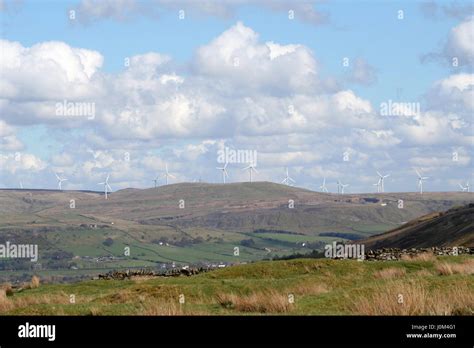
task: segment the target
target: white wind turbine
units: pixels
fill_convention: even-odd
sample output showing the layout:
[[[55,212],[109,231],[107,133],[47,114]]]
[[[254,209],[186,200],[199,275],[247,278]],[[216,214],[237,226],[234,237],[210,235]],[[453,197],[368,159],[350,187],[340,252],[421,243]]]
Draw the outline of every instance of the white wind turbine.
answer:
[[[252,171],[256,171],[254,172],[258,174],[258,172],[255,168],[255,165],[252,163],[250,163],[247,167],[243,168],[243,170],[247,170],[247,169],[249,170],[250,182],[252,182]]]
[[[222,176],[223,182],[225,185],[226,181],[226,177],[229,177],[227,170],[226,170],[228,163],[226,162],[223,167],[217,167],[215,168],[222,171]]]
[[[384,191],[384,179],[390,176],[390,174],[385,175],[379,174],[381,173],[377,171],[377,173],[379,177],[379,191],[377,191],[383,193]]]
[[[420,189],[420,194],[424,193],[423,192],[423,181],[428,179],[430,177],[422,177],[420,173],[416,168],[415,170],[418,176],[418,185]]]
[[[162,175],[165,177],[166,181],[166,185],[168,185],[168,178],[175,178],[173,179],[177,178],[173,175],[169,173],[167,163],[165,166],[165,173]]]
[[[465,188],[464,186],[462,186],[461,182],[459,185],[461,189],[462,192],[470,192],[470,188],[469,181],[467,181],[466,184]]]
[[[343,194],[344,194],[344,188],[350,185],[348,184],[344,184],[338,180],[337,183],[338,189],[338,193]]]
[[[59,177],[57,173],[54,173],[58,181],[58,186],[59,190],[62,190],[62,183],[63,181],[67,181],[67,179]]]
[[[281,183],[286,185],[291,186],[291,182],[295,183],[295,180],[290,177],[289,174],[289,170],[287,166],[286,169],[286,176],[281,182]]]
[[[110,175],[108,174],[104,182],[98,183],[98,185],[104,185],[105,199],[108,199],[108,190],[112,190],[109,184],[108,183],[109,177]]]
[[[381,180],[380,177],[378,181],[376,181],[378,182],[371,185],[376,186],[377,190],[377,193],[380,193],[380,188]]]
[[[326,186],[326,178],[323,178],[323,182],[322,185],[319,186],[319,187],[322,193],[323,192],[327,193],[329,192]]]

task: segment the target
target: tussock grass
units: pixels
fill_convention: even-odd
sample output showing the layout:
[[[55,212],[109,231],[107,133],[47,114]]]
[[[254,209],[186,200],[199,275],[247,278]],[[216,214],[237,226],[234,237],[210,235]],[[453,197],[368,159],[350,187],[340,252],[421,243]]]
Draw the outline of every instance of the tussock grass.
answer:
[[[402,260],[407,261],[414,261],[431,262],[435,262],[437,259],[435,255],[431,252],[422,252],[424,253],[417,254],[413,256],[407,255],[402,255]]]
[[[380,279],[389,279],[393,278],[402,277],[406,275],[406,271],[404,268],[394,267],[389,267],[391,268],[387,268],[374,272],[374,277]]]
[[[312,281],[305,281],[307,282],[302,282],[296,285],[289,288],[288,293],[294,294],[297,295],[316,295],[324,293],[328,293],[329,289],[327,285]]]
[[[352,314],[361,315],[443,315],[474,314],[474,293],[467,283],[463,283],[459,284],[455,287],[433,289],[429,290],[421,281],[412,280],[408,282],[396,282],[392,281],[379,286],[369,296],[359,297],[350,305],[349,309]]]
[[[449,263],[445,262],[439,263],[436,267],[436,269],[440,275],[447,275],[460,274],[473,275],[474,273],[474,259],[468,259],[461,263]]]
[[[3,313],[15,310],[16,309],[27,308],[32,306],[43,305],[50,305],[69,304],[69,297],[65,294],[45,294],[41,295],[30,296],[12,297],[4,297],[0,296],[0,313]]]
[[[216,297],[217,302],[222,306],[228,309],[234,309],[239,312],[258,313],[283,313],[291,311],[291,305],[289,301],[288,295],[279,293],[273,290],[267,290],[269,291],[256,292],[249,295],[238,295],[234,293],[219,293]]]
[[[31,280],[30,284],[30,288],[33,289],[38,288],[40,285],[40,278],[38,276],[34,275]]]
[[[189,315],[199,315],[206,314],[205,312],[189,309],[185,304],[181,304],[175,301],[166,301],[148,301],[144,302],[140,309],[138,314],[142,315],[151,316],[166,316]]]
[[[0,289],[4,291],[6,296],[13,296],[13,289],[11,283],[5,283],[1,285],[0,284]]]

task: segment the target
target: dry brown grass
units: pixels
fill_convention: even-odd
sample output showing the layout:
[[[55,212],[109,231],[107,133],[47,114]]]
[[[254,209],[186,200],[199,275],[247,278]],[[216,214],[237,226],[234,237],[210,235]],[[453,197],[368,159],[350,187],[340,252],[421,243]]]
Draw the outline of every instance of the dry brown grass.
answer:
[[[4,291],[6,296],[12,296],[13,294],[13,289],[11,283],[5,283],[1,285],[0,284],[0,289],[2,289]]]
[[[474,259],[468,259],[461,263],[451,263],[443,262],[437,265],[436,269],[440,275],[464,274],[469,275],[473,275],[474,273]]]
[[[102,312],[100,308],[96,306],[91,306],[89,310],[89,314],[92,316],[96,316],[101,315]]]
[[[279,293],[273,290],[258,292],[248,295],[239,295],[232,293],[229,294],[225,293],[221,293],[216,295],[217,302],[222,306],[229,309],[234,309],[240,312],[273,313],[282,313],[290,311],[292,305],[289,301],[288,295]]]
[[[393,267],[389,267],[391,268],[387,268],[374,272],[374,277],[380,279],[388,279],[405,276],[407,271],[403,268]]]
[[[369,296],[357,298],[348,309],[354,314],[363,315],[441,315],[474,314],[474,293],[466,282],[452,288],[436,289],[429,291],[419,282],[391,282],[379,287]]]
[[[46,305],[65,304],[69,304],[69,297],[65,294],[52,294],[50,295],[26,296],[16,296],[11,298],[5,297],[4,298],[0,297],[0,314],[3,314],[15,309],[22,308],[27,308],[32,306],[46,304]]]
[[[329,291],[328,287],[324,284],[319,283],[312,281],[311,282],[307,281],[298,284],[289,288],[288,293],[299,295],[316,295],[324,293],[326,293]]]
[[[420,277],[433,276],[433,273],[426,269],[421,269],[423,270],[420,270],[416,272],[415,273],[416,276]]]
[[[422,261],[426,262],[430,261],[431,262],[435,262],[437,259],[435,255],[431,252],[422,252],[424,253],[417,254],[413,256],[407,255],[402,255],[402,258],[400,259],[407,261]]]
[[[34,275],[31,280],[30,284],[30,288],[32,289],[37,288],[40,286],[40,278],[38,276]]]
[[[157,316],[161,316],[184,315],[185,313],[182,304],[177,303],[170,301],[162,302],[152,301],[143,304],[143,308],[140,312],[141,315]]]

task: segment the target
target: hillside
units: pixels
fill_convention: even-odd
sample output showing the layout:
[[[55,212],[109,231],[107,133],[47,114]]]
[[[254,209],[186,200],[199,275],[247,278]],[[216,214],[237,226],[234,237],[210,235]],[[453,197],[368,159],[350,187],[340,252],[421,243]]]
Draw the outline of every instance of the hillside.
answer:
[[[393,248],[423,248],[437,246],[441,247],[448,246],[459,246],[474,247],[474,203],[450,209],[445,212],[440,212],[428,214],[413,220],[399,227],[387,232],[357,242],[365,245],[366,249]]]
[[[51,277],[89,275],[109,269],[136,267],[161,267],[163,263],[176,264],[200,263],[209,264],[246,262],[296,253],[307,253],[314,249],[322,249],[327,243],[360,239],[390,230],[405,222],[426,214],[445,210],[474,201],[474,193],[423,193],[344,194],[340,195],[323,193],[266,182],[228,184],[182,183],[146,189],[126,189],[111,193],[106,201],[101,192],[42,190],[0,190],[0,243],[7,241],[19,243],[38,244],[40,257],[39,268],[50,271]],[[0,279],[31,271],[31,262],[0,262]],[[403,209],[398,208],[399,200],[403,200]],[[125,248],[130,248],[130,255],[124,255]]]
[[[32,287],[25,286],[23,291],[6,296],[0,292],[0,315],[246,315],[250,314],[265,315],[285,314],[296,315],[474,315],[474,285],[472,281],[473,257],[464,256],[428,257],[404,261],[386,262],[360,262],[353,260],[304,259],[288,261],[260,262],[221,269],[189,277],[155,278],[139,278],[128,280],[97,280],[66,284],[40,284],[36,281]],[[398,302],[399,294],[406,294],[403,305]],[[70,294],[74,294],[76,302],[70,303]]]

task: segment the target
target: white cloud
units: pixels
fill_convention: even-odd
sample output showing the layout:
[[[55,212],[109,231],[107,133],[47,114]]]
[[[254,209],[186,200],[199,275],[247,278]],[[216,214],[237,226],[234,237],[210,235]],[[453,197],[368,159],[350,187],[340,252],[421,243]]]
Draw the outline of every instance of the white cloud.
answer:
[[[471,115],[474,110],[474,74],[462,73],[451,75],[444,79],[436,82],[432,88],[428,93],[427,96],[430,107],[440,109],[455,111],[464,111]]]
[[[146,1],[132,0],[81,0],[76,8],[79,20],[83,23],[89,23],[103,19],[107,19],[119,21],[127,21],[139,16],[145,16],[157,19],[164,12],[174,12],[178,17],[178,11],[185,10],[185,18],[194,17],[209,16],[226,19],[235,17],[236,12],[240,6],[247,6],[251,5],[278,13],[282,13],[289,19],[289,11],[293,11],[295,21],[298,20],[314,25],[319,25],[328,22],[328,15],[316,10],[315,5],[318,2],[312,0],[302,1],[278,0],[280,1],[268,0],[228,0],[224,1],[208,0],[150,0]]]
[[[4,121],[0,119],[0,150],[5,151],[18,151],[23,149],[24,147],[23,143],[17,138],[14,128],[10,126]]]
[[[208,44],[199,48],[194,61],[194,68],[196,73],[209,77],[219,79],[234,89],[238,88],[237,93],[244,93],[250,90],[263,90],[267,93],[280,94],[290,92],[304,92],[317,87],[317,78],[318,65],[310,50],[302,45],[291,45],[283,46],[273,43],[260,43],[257,33],[239,21],[237,24],[224,32]]]
[[[469,16],[466,20],[462,22],[457,26],[452,29],[449,35],[448,41],[445,47],[445,53],[447,58],[451,63],[453,58],[457,58],[459,65],[474,65],[474,16]]]
[[[39,158],[34,155],[26,153],[16,153],[14,154],[0,155],[0,166],[3,172],[7,172],[14,175],[18,171],[27,171],[32,173],[37,172],[45,168],[46,168],[47,164]]]
[[[51,182],[51,167],[61,169],[70,180],[71,188],[81,184],[95,188],[108,172],[114,180],[114,189],[132,185],[152,185],[151,180],[169,163],[180,180],[192,180],[199,177],[212,181],[221,178],[215,168],[217,147],[224,145],[239,149],[258,150],[260,179],[278,177],[282,166],[293,166],[295,179],[304,185],[324,175],[332,178],[365,177],[364,171],[376,165],[379,170],[420,157],[422,150],[429,149],[426,157],[435,156],[439,148],[470,145],[473,139],[468,116],[472,114],[472,74],[456,74],[434,83],[427,95],[427,110],[416,117],[379,117],[370,102],[352,90],[339,88],[333,77],[327,77],[331,84],[321,81],[319,74],[320,66],[312,51],[300,44],[283,45],[273,42],[261,42],[257,33],[239,22],[196,51],[191,71],[179,71],[170,57],[154,51],[130,57],[130,66],[118,73],[106,74],[101,71],[103,56],[98,52],[71,47],[64,43],[48,42],[26,47],[14,42],[4,41],[6,74],[0,85],[0,111],[6,120],[0,126],[4,151],[14,151],[22,146],[14,133],[16,125],[33,124],[46,124],[53,137],[59,134],[68,136],[72,143],[61,142],[63,147],[55,150],[50,163],[33,156],[23,166],[8,164],[8,168],[44,170],[45,182]],[[91,100],[97,102],[95,120],[58,118],[54,112],[54,101],[61,98],[74,101]],[[245,179],[247,175],[240,170],[232,175],[232,180]],[[359,69],[359,82],[370,81],[363,69]],[[343,163],[342,158],[344,150],[350,152],[350,161]],[[130,154],[130,161],[123,159],[126,152]],[[11,162],[7,155],[3,160],[5,164]],[[385,155],[388,151],[393,157],[388,160]],[[77,129],[77,135],[70,131],[73,126]],[[234,66],[236,56],[239,64]]]
[[[356,58],[353,63],[348,77],[348,81],[364,85],[370,85],[374,84],[377,80],[377,74],[375,68],[370,65],[365,59],[361,58]]]

